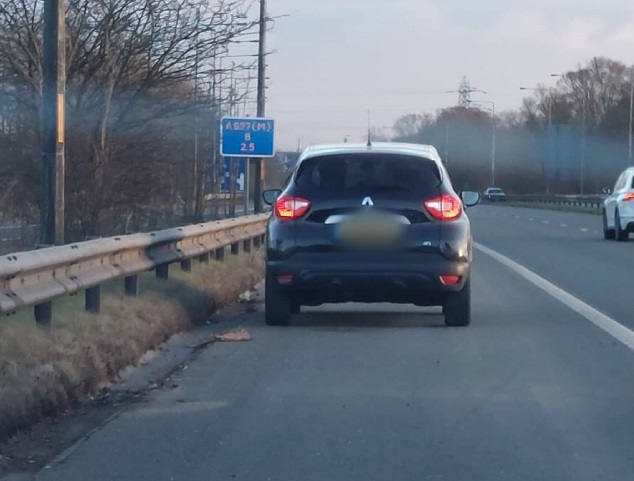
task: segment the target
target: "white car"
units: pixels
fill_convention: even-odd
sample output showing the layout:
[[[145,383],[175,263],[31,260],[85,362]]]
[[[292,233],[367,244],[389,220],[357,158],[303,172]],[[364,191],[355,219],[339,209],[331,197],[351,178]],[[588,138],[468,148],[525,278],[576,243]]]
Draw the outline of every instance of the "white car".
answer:
[[[634,167],[629,167],[621,173],[613,189],[607,188],[603,190],[607,196],[604,201],[603,214],[603,227],[604,239],[615,239],[619,241],[625,241],[629,238],[629,233],[634,232]]]
[[[488,187],[484,193],[484,197],[488,200],[490,201],[501,200],[499,201],[504,200],[506,195],[502,189],[497,187]]]

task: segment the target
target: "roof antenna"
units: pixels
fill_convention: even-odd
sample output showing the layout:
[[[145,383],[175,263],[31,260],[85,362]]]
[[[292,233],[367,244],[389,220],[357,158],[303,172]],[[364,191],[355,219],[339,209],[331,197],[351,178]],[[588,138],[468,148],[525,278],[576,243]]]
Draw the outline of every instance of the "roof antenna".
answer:
[[[370,109],[368,109],[368,134],[367,147],[372,147],[371,130],[371,116]]]

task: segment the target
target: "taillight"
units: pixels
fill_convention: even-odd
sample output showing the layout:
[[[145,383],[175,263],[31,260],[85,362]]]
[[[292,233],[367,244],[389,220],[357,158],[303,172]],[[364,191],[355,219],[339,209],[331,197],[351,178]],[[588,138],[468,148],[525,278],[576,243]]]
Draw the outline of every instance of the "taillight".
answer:
[[[440,278],[441,282],[445,285],[456,285],[460,282],[461,278],[460,276],[454,275],[441,275]]]
[[[302,217],[306,213],[310,206],[310,201],[302,198],[289,195],[285,195],[278,198],[275,205],[275,213],[278,218],[283,219],[294,219]]]
[[[629,192],[624,195],[623,201],[627,201],[634,200],[634,192]]]
[[[459,218],[462,212],[462,203],[460,199],[452,195],[444,194],[442,196],[425,201],[424,205],[428,212],[435,218],[441,220],[449,220]]]

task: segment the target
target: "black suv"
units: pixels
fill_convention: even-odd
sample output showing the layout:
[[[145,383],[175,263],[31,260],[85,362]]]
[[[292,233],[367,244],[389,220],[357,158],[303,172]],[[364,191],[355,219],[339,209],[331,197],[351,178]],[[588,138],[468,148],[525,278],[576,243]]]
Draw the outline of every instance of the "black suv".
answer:
[[[481,198],[477,192],[464,192],[458,197],[435,148],[426,145],[393,143],[357,144],[344,143],[310,147],[304,151],[283,190],[268,190],[263,193],[264,201],[274,209],[267,226],[266,245],[265,315],[267,325],[287,325],[302,305],[314,306],[326,303],[355,302],[379,302],[410,303],[421,306],[443,306],[446,326],[467,326],[470,322],[470,265],[472,257],[472,235],[464,207],[477,204]]]

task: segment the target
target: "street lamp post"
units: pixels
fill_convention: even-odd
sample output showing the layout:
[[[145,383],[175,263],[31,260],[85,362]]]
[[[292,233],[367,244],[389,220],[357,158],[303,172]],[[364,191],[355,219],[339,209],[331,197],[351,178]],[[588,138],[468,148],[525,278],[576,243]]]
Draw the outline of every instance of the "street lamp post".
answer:
[[[479,100],[476,101],[472,101],[469,103],[484,103],[489,104],[492,106],[490,110],[492,114],[491,116],[492,122],[492,140],[491,163],[491,186],[495,186],[495,172],[496,150],[496,132],[495,109],[495,101]]]
[[[491,110],[492,114],[492,142],[491,165],[491,186],[496,186],[495,177],[495,173],[496,151],[496,133],[495,110],[495,102],[490,102],[492,106]]]
[[[446,121],[445,130],[445,164],[448,165],[449,161],[449,144],[450,126],[449,121]]]
[[[586,100],[584,95],[582,102],[582,138],[580,162],[580,175],[579,192],[582,196],[584,192],[585,174],[585,161],[586,139],[586,125],[587,121],[586,116]]]
[[[630,122],[628,136],[628,158],[630,165],[634,165],[634,158],[632,158],[632,129],[634,122],[634,66],[630,68]]]
[[[580,155],[580,163],[579,186],[579,192],[582,196],[584,192],[585,174],[585,161],[586,139],[586,134],[587,112],[586,99],[584,94],[582,100],[582,123]],[[563,74],[552,73],[550,77],[564,77]]]
[[[548,173],[546,169],[546,163],[548,159],[552,154],[552,141],[551,143],[552,119],[553,95],[552,88],[548,87],[548,126],[547,130],[548,150],[548,154],[544,163],[544,175],[546,183],[546,194],[550,194],[550,184],[549,177]],[[529,91],[540,91],[543,89],[536,88],[520,87],[520,90]]]

